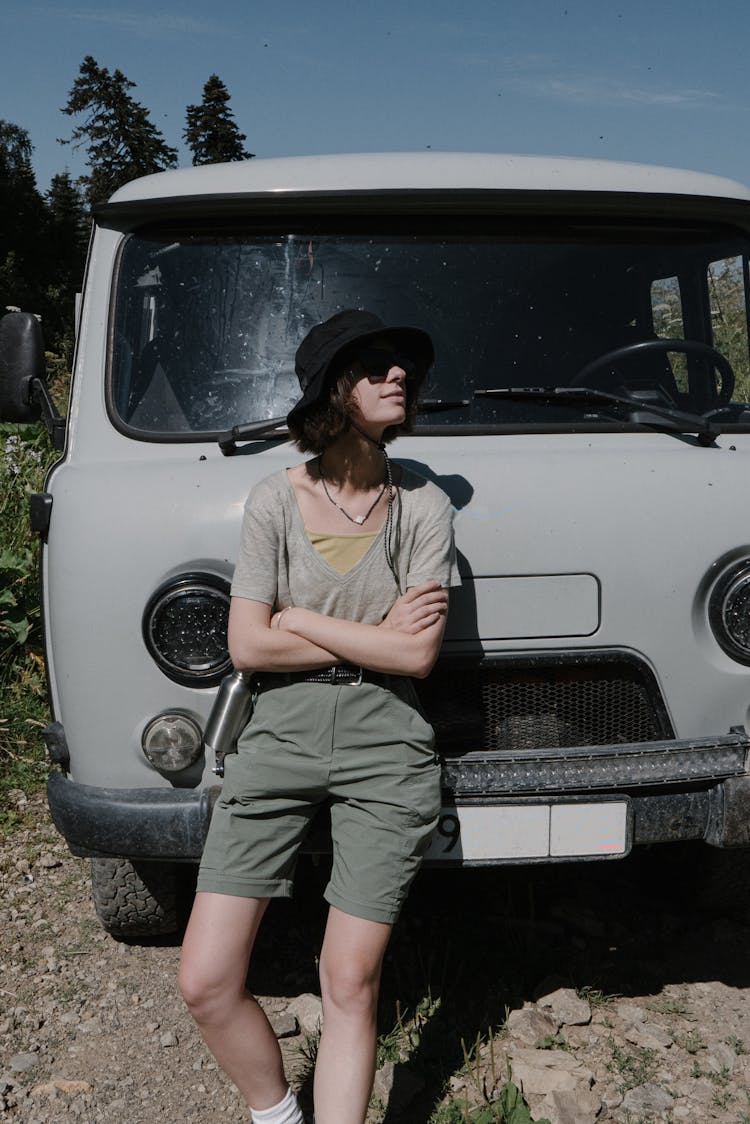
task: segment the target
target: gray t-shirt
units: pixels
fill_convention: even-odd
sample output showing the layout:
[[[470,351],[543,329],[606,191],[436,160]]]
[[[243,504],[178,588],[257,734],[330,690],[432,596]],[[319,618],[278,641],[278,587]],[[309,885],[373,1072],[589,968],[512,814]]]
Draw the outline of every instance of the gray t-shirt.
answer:
[[[384,544],[385,523],[362,558],[346,573],[339,573],[326,562],[308,538],[288,474],[285,469],[264,479],[251,491],[245,506],[239,554],[231,591],[233,596],[264,602],[278,609],[293,605],[306,607],[323,615],[378,625],[399,595],[399,589],[387,563]],[[453,509],[446,494],[432,482],[402,467],[400,484],[395,497],[391,552],[403,591],[428,580],[437,580],[444,587],[460,585],[453,536]]]

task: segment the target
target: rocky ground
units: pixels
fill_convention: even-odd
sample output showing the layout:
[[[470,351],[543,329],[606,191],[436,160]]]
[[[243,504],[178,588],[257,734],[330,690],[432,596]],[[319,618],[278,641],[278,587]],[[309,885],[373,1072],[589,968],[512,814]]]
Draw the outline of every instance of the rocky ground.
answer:
[[[545,1117],[553,1124],[636,1123],[653,1120],[750,1124],[750,928],[742,919],[700,913],[690,894],[674,892],[674,863],[664,868],[653,855],[620,862],[498,872],[423,872],[393,940],[383,982],[381,1057],[371,1115],[371,1124],[458,1124],[461,1120],[510,1121],[508,1076],[522,1090],[535,1120]],[[70,856],[48,821],[43,800],[15,795],[23,825],[4,841],[0,863],[0,1115],[29,1124],[247,1120],[239,1098],[206,1052],[175,991],[178,937],[147,945],[116,942],[101,930],[90,902],[88,863]],[[263,929],[250,981],[275,1023],[293,1079],[307,1099],[320,1007],[316,992],[315,958],[325,920],[319,897],[326,871],[306,863],[295,903],[275,903]]]

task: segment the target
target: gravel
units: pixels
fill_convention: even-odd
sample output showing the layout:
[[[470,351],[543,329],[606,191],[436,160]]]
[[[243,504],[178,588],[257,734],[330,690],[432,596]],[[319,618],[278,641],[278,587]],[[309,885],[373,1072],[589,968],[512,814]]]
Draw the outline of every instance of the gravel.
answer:
[[[750,1123],[750,928],[745,920],[700,913],[659,876],[658,860],[632,859],[625,862],[508,871],[424,872],[396,931],[384,971],[381,1028],[385,1035],[370,1124],[425,1124],[441,1098],[466,1108],[499,1100],[509,1072],[535,1115],[557,1124],[652,1121]],[[91,903],[88,862],[71,856],[49,821],[41,795],[16,800],[24,824],[3,841],[0,871],[0,1116],[29,1124],[109,1124],[113,1121],[247,1121],[247,1110],[202,1043],[175,988],[180,943],[177,936],[145,944],[117,942],[101,930]],[[274,903],[260,936],[251,977],[279,1037],[291,1077],[309,1096],[311,1059],[321,1012],[315,965],[325,918],[319,899],[326,871],[304,862],[295,903]]]

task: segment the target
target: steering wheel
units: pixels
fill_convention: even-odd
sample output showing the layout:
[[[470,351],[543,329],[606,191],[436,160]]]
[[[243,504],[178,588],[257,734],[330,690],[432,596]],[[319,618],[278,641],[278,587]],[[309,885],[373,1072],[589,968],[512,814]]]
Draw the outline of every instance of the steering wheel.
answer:
[[[696,354],[707,360],[721,373],[721,387],[716,397],[716,404],[720,406],[729,403],[735,384],[735,376],[732,366],[722,353],[713,347],[699,341],[684,339],[656,339],[635,342],[619,347],[599,356],[584,366],[570,381],[570,386],[588,385],[591,376],[601,368],[616,364],[622,359],[643,354],[676,352]]]

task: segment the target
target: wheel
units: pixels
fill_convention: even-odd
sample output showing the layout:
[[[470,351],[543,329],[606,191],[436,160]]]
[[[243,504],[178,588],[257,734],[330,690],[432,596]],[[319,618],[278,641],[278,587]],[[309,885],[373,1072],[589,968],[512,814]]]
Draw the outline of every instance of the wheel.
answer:
[[[40,406],[30,401],[30,384],[33,377],[44,378],[45,371],[44,347],[40,325],[33,315],[21,312],[10,312],[0,319],[0,420],[11,422],[29,422],[37,420],[41,415]]]
[[[704,845],[698,855],[691,879],[696,898],[697,909],[732,918],[747,923],[750,919],[750,849],[720,849]]]
[[[650,865],[659,894],[679,910],[688,909],[693,913],[725,917],[745,923],[750,922],[750,848],[716,848],[703,842],[692,841],[656,846],[651,850]]]
[[[724,355],[712,347],[699,341],[684,339],[654,339],[634,342],[617,348],[599,356],[584,366],[570,381],[571,386],[589,385],[591,376],[602,368],[615,364],[626,358],[643,354],[676,352],[696,354],[710,361],[721,374],[721,387],[716,396],[716,403],[720,406],[730,402],[735,383],[734,369]]]
[[[127,858],[91,859],[92,896],[97,914],[105,930],[115,937],[156,936],[173,932],[178,928],[177,894],[177,872],[174,864],[149,862],[133,862]]]

